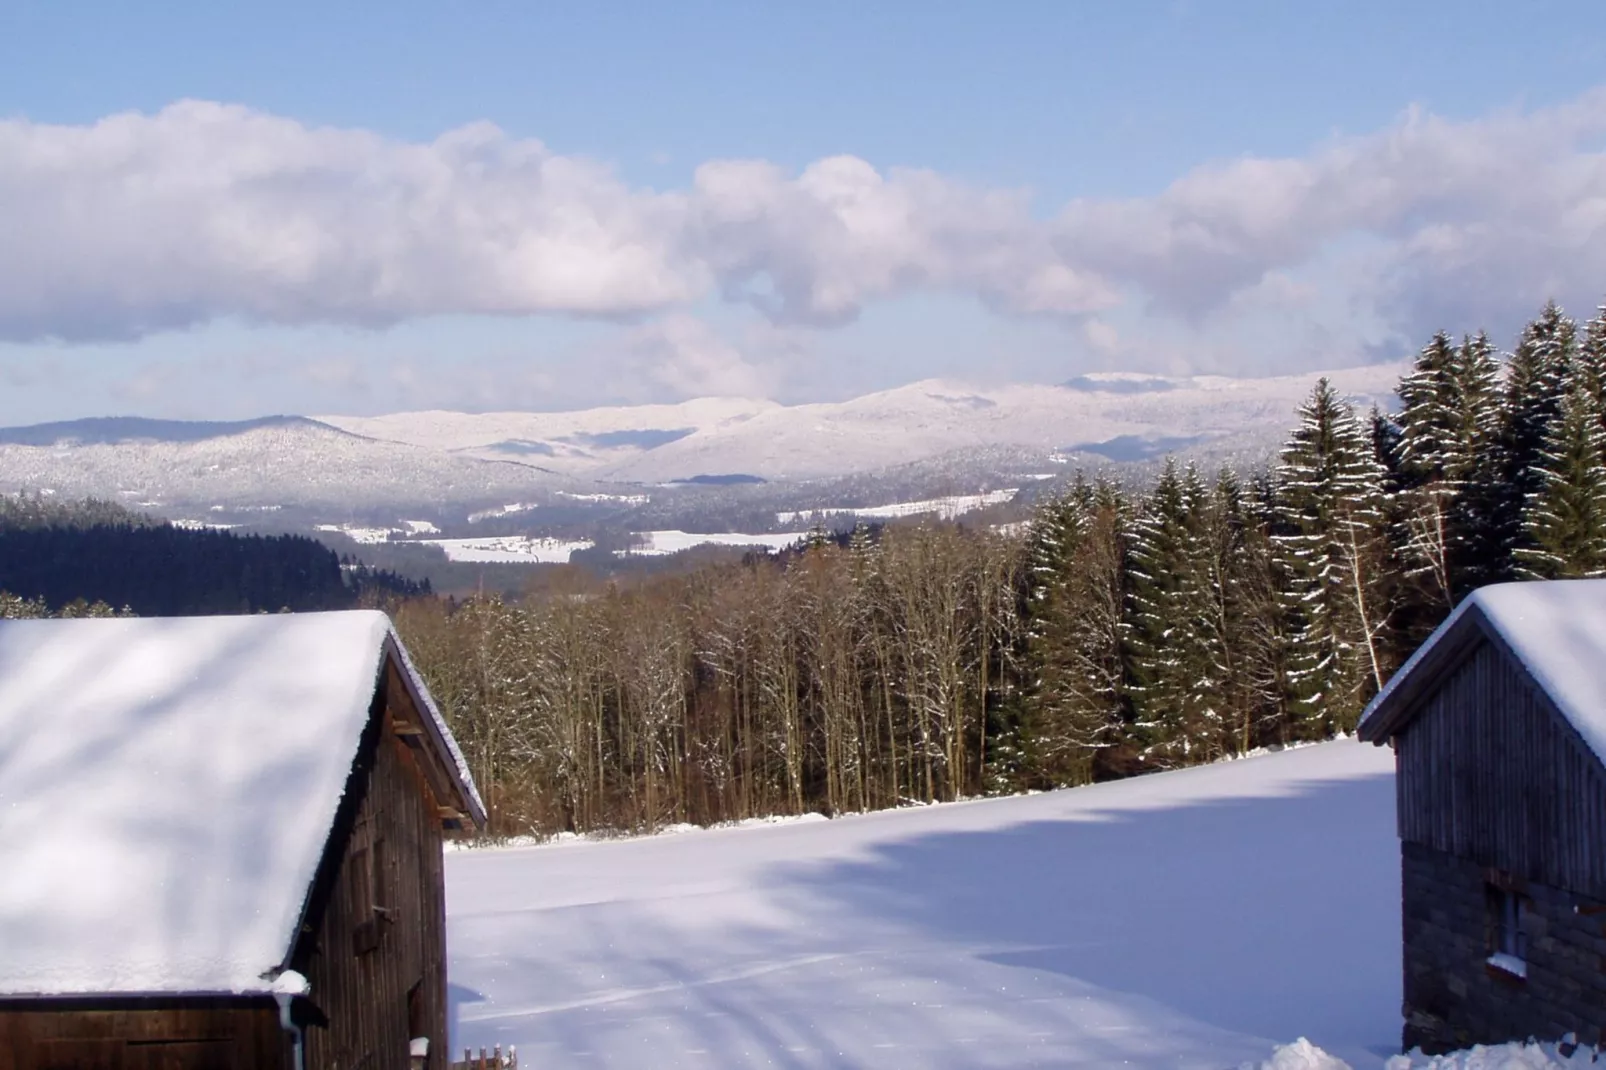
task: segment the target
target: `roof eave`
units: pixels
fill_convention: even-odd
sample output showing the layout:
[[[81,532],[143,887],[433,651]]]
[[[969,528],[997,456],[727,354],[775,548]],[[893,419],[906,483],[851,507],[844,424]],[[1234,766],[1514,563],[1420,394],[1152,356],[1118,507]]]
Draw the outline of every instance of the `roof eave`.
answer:
[[[430,746],[445,771],[457,796],[458,810],[472,821],[476,828],[483,829],[488,819],[475,785],[464,780],[465,773],[459,767],[457,750],[444,734],[442,716],[393,629],[385,639],[386,660],[394,658],[400,678],[410,698],[421,715],[419,719]],[[379,686],[383,685],[383,663],[380,670]]]
[[[1499,638],[1484,610],[1475,598],[1469,597],[1435,631],[1393,676],[1365,710],[1357,727],[1358,739],[1380,746],[1385,745],[1413,719],[1420,707],[1420,700],[1436,681],[1457,664],[1477,640]]]

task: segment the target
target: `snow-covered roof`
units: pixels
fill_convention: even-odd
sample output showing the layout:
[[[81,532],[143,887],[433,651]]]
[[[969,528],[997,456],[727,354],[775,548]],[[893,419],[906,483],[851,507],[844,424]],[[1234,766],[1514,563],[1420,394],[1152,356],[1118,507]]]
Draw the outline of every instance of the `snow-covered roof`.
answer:
[[[474,817],[484,812],[453,742],[382,612],[355,611],[230,617],[0,621],[0,994],[145,993],[266,993],[286,961],[355,758],[388,651],[394,652],[435,746],[443,749]]]
[[[1409,716],[1416,691],[1449,664],[1445,659],[1476,631],[1485,630],[1500,639],[1601,761],[1606,762],[1606,579],[1519,582],[1486,586],[1467,596],[1389,681],[1365,710],[1358,730],[1361,737],[1381,744]]]

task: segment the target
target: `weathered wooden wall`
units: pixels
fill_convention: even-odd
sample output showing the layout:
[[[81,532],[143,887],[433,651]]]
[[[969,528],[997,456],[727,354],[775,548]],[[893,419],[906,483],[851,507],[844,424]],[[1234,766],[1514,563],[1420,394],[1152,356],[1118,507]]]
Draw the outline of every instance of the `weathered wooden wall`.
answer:
[[[346,830],[348,834],[337,877],[319,906],[314,938],[304,941],[297,961],[310,981],[312,998],[330,1019],[329,1027],[307,1029],[307,1070],[387,1070],[408,1065],[408,1042],[414,1036],[430,1037],[430,1070],[446,1067],[447,1033],[443,835],[438,804],[408,738],[395,729],[417,723],[417,715],[394,673],[389,671],[377,733],[367,740],[354,796],[361,798]]]
[[[0,1067],[4,1070],[290,1070],[292,1057],[290,1037],[279,1025],[279,1012],[271,998],[240,1000],[177,997],[115,1000],[61,999],[0,1002]]]
[[[1495,641],[1485,640],[1439,682],[1416,716],[1397,737],[1397,811],[1401,839],[1518,876],[1606,900],[1606,779],[1599,760],[1515,661]]]

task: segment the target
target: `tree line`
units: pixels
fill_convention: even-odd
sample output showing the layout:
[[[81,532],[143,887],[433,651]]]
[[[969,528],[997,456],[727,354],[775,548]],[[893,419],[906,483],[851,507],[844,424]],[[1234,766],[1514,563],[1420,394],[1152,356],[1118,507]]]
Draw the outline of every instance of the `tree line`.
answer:
[[[10,616],[22,615],[25,604],[44,610],[99,602],[145,616],[268,612],[343,608],[384,597],[428,596],[429,586],[340,557],[315,540],[299,535],[243,535],[225,530],[176,527],[101,500],[61,501],[42,495],[0,496],[0,592],[9,592]]]
[[[831,813],[1088,782],[1185,765],[1352,730],[1367,700],[1466,592],[1489,581],[1606,575],[1606,310],[1581,326],[1549,304],[1505,355],[1484,334],[1432,337],[1399,385],[1400,411],[1359,413],[1324,380],[1313,389],[1275,462],[1247,474],[1168,462],[1150,486],[1136,489],[1106,475],[1078,476],[1064,493],[1040,504],[1024,533],[926,522],[816,538],[794,551],[673,575],[551,592],[515,605],[498,598],[408,600],[394,609],[400,631],[466,750],[500,833],[634,829],[816,810]]]

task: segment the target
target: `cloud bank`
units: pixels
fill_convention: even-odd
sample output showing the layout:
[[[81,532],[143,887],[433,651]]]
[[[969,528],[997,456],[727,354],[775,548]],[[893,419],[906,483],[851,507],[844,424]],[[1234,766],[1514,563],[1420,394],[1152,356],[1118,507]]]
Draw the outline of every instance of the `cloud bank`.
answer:
[[[0,340],[124,340],[228,317],[263,323],[384,325],[439,314],[568,315],[639,321],[670,313],[640,344],[675,354],[674,374],[693,385],[750,386],[737,358],[676,316],[711,295],[751,305],[779,327],[831,327],[852,321],[867,304],[920,291],[969,295],[1002,315],[1060,317],[1106,348],[1116,336],[1103,318],[1149,312],[1192,325],[1301,289],[1285,280],[1332,260],[1334,248],[1351,247],[1343,268],[1324,275],[1328,295],[1411,335],[1606,286],[1606,88],[1553,108],[1454,122],[1413,110],[1374,134],[1330,140],[1301,158],[1248,158],[1199,166],[1153,197],[1073,201],[1043,216],[1024,191],[977,188],[922,169],[879,169],[851,155],[822,159],[795,173],[761,160],[707,161],[684,190],[634,188],[604,163],[560,154],[482,123],[452,131],[427,144],[394,141],[363,130],[315,127],[242,107],[191,100],[80,126],[0,121]]]

